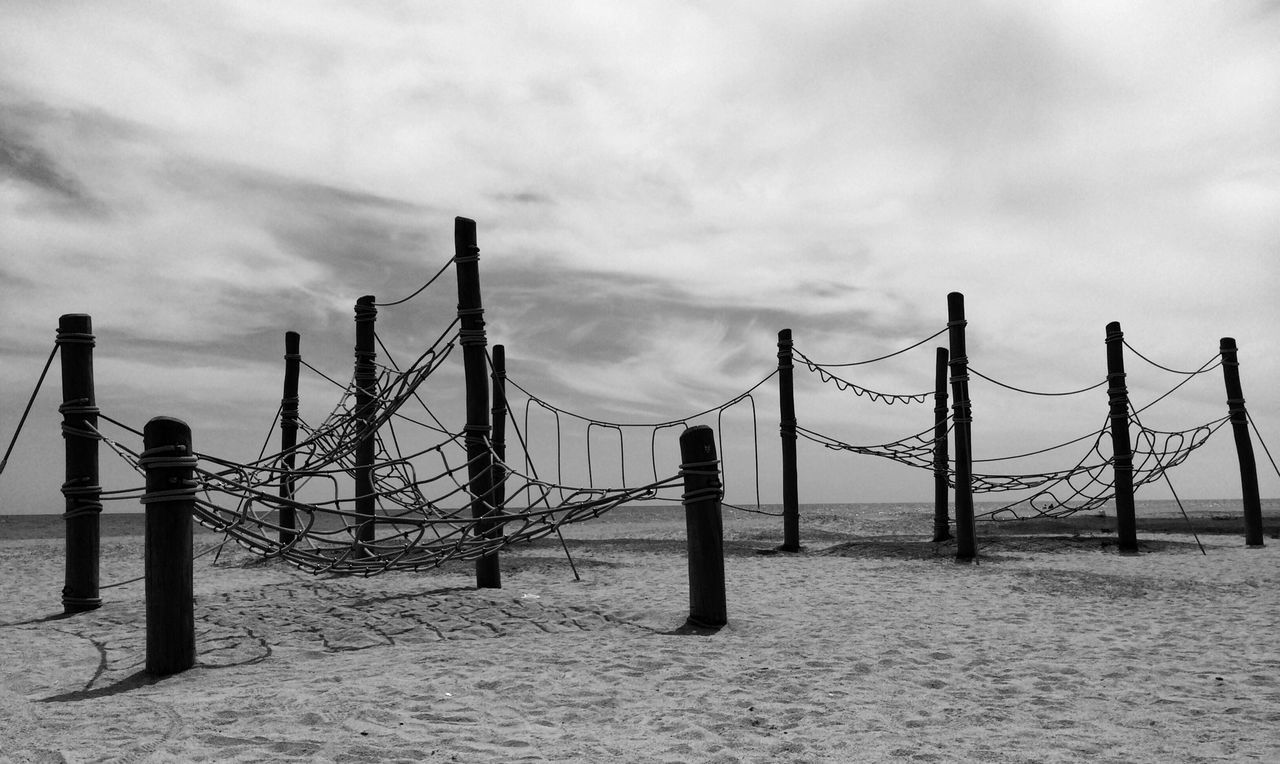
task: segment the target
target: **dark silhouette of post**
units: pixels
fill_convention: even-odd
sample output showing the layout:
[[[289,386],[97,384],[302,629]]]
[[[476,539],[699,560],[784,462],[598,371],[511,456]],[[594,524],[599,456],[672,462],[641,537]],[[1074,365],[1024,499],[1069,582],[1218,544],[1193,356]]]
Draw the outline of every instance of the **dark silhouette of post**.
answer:
[[[98,412],[94,388],[93,350],[95,343],[90,315],[68,314],[60,317],[56,340],[60,352],[63,401],[60,407],[65,454],[65,481],[63,485],[66,559],[62,603],[66,613],[82,612],[100,607],[99,576],[101,489],[99,481],[98,436],[96,430]]]
[[[794,398],[792,335],[790,328],[778,332],[778,358],[782,468],[782,487],[784,540],[778,551],[795,552],[800,551],[799,530],[798,476],[797,453],[797,423]]]
[[[356,330],[354,380],[355,385],[354,418],[360,424],[354,456],[354,509],[359,518],[355,540],[358,545],[371,544],[375,541],[376,496],[373,481],[373,467],[376,457],[377,381],[376,356],[376,322],[377,312],[374,295],[360,297],[355,306],[355,318]]]
[[[491,496],[493,506],[501,511],[505,504],[506,471],[505,466],[505,436],[507,416],[505,345],[495,344],[492,353],[492,396],[493,400],[492,415],[492,452],[497,461],[493,465]],[[504,532],[500,522],[493,530],[494,535],[500,536]]]
[[[193,666],[195,659],[192,517],[197,487],[193,478],[197,460],[193,453],[190,427],[183,421],[168,417],[155,417],[144,426],[144,449],[139,464],[145,473],[146,492],[142,498],[145,514],[146,672],[161,676],[181,672]]]
[[[282,499],[291,500],[295,498],[296,477],[293,472],[295,466],[299,411],[300,334],[290,331],[285,333],[285,370],[280,419],[281,451],[282,455],[279,488],[279,495]],[[294,507],[282,504],[279,511],[279,542],[284,545],[292,543],[297,537],[297,525]]]
[[[705,425],[697,425],[686,429],[680,436],[681,468],[684,484],[683,503],[686,517],[690,599],[690,612],[685,628],[691,630],[715,630],[727,624],[727,612],[723,553],[722,498],[723,494],[713,429]]]
[[[1236,340],[1226,336],[1220,340],[1220,352],[1226,390],[1229,413],[1239,465],[1242,489],[1242,497],[1246,543],[1250,547],[1264,547],[1264,533],[1257,476],[1255,456],[1248,428],[1248,417],[1240,379]]]
[[[464,438],[468,462],[469,491],[473,518],[482,518],[493,512],[489,412],[489,386],[486,355],[486,338],[478,267],[479,255],[475,221],[458,216],[455,220],[455,265],[458,288],[459,341],[462,349],[466,395],[466,422],[464,428]],[[476,559],[477,586],[481,588],[501,588],[500,560],[496,552]],[[487,536],[490,527],[482,522],[477,531]]]
[[[948,503],[949,498],[948,465],[949,460],[947,434],[948,406],[948,364],[949,354],[946,348],[938,347],[936,351],[935,378],[935,394],[934,463],[935,502],[933,542],[941,542],[951,539]]]
[[[953,428],[955,447],[955,518],[958,561],[968,561],[976,558],[976,534],[972,493],[971,412],[968,388],[968,372],[965,330],[966,325],[963,293],[953,292],[948,294],[948,322],[950,382],[952,391]]]
[[[1129,426],[1129,404],[1123,354],[1123,333],[1119,322],[1110,322],[1106,328],[1108,394],[1110,407],[1109,424],[1113,450],[1114,488],[1117,519],[1118,547],[1122,553],[1138,553],[1133,482],[1133,458]]]

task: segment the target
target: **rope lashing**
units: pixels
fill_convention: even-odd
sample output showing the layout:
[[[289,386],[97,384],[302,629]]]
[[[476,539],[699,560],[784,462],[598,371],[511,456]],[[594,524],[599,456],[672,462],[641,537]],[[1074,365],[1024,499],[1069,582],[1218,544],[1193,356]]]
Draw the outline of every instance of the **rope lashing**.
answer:
[[[679,474],[682,479],[686,476],[707,477],[711,478],[706,486],[692,491],[686,491],[681,494],[682,503],[686,506],[701,501],[709,499],[723,500],[723,487],[721,483],[719,469],[720,459],[687,463],[681,465]]]
[[[798,439],[797,429],[798,425],[798,420],[794,418],[782,419],[780,422],[780,433],[782,437],[786,437],[794,440]]]
[[[80,516],[100,513],[104,506],[100,499],[103,487],[95,482],[88,482],[92,478],[84,477],[70,479],[61,485],[61,492],[68,501],[68,507],[63,514],[64,519],[68,520]]]
[[[72,332],[65,332],[59,329],[56,334],[55,345],[78,344],[86,344],[91,346],[95,346],[95,335],[90,333]]]
[[[794,341],[790,338],[786,338],[778,340],[778,346],[777,357],[779,362],[778,369],[783,370],[793,368],[793,355]]]

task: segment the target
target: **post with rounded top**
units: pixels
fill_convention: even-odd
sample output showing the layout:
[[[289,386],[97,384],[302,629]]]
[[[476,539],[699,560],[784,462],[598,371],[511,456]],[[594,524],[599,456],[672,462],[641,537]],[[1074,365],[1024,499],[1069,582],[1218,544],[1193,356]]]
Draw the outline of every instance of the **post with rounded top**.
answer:
[[[934,457],[935,502],[933,542],[941,542],[951,539],[948,505],[949,494],[948,467],[949,458],[947,437],[948,403],[947,387],[948,383],[948,362],[949,354],[947,348],[938,347],[936,351],[935,378],[935,400]]]
[[[948,322],[950,382],[953,400],[952,409],[953,413],[955,452],[955,507],[957,550],[957,561],[968,561],[976,558],[976,535],[972,494],[971,411],[968,389],[968,373],[965,331],[966,324],[963,293],[953,292],[948,294]]]
[[[192,519],[197,487],[193,473],[198,462],[193,452],[190,428],[184,421],[168,417],[155,417],[144,426],[144,448],[140,460],[146,482],[146,492],[141,500],[145,513],[146,672],[160,676],[181,672],[193,666],[195,659],[192,534]]]
[[[492,475],[492,488],[493,506],[500,509],[505,505],[505,496],[506,473],[504,464],[505,460],[505,435],[507,411],[505,349],[503,344],[495,344],[492,353],[492,393],[493,397],[492,418],[492,453],[499,463],[495,463]],[[500,522],[493,531],[499,538],[504,531]]]
[[[696,425],[685,430],[680,436],[681,470],[684,484],[683,503],[686,518],[690,597],[690,612],[684,630],[700,633],[714,632],[728,623],[726,602],[721,505],[723,493],[713,429],[705,425]]]
[[[1138,553],[1133,481],[1133,458],[1129,426],[1129,401],[1123,355],[1123,333],[1119,322],[1110,322],[1106,328],[1108,396],[1110,405],[1109,424],[1113,449],[1114,484],[1117,521],[1118,547],[1122,553]]]
[[[791,552],[800,552],[799,529],[798,477],[797,452],[797,423],[794,398],[793,365],[793,343],[791,329],[783,329],[778,332],[778,358],[781,450],[782,456],[782,487],[784,540],[778,551]]]
[[[478,262],[479,258],[475,221],[458,216],[455,220],[455,266],[458,288],[459,341],[462,349],[466,395],[466,422],[464,428],[464,438],[468,462],[469,491],[473,518],[482,518],[494,512],[492,488],[489,411],[489,385],[486,356],[487,343],[481,296]],[[496,551],[476,559],[477,588],[501,588],[500,562]],[[477,532],[488,537],[490,531],[489,524],[480,523]]]
[[[82,612],[100,607],[99,578],[101,487],[99,483],[98,435],[96,429],[98,413],[94,388],[93,349],[95,345],[91,317],[83,314],[68,314],[60,317],[56,341],[60,351],[63,401],[58,411],[63,415],[62,434],[65,441],[65,481],[63,485],[66,559],[62,603],[66,613]]]
[[[355,318],[356,330],[354,380],[355,385],[354,418],[359,424],[354,459],[354,509],[360,519],[356,529],[355,541],[357,545],[372,545],[376,538],[374,518],[376,511],[376,497],[373,482],[373,467],[376,455],[377,385],[376,350],[376,322],[377,312],[374,295],[359,297],[355,306]]]
[[[1255,457],[1248,429],[1248,417],[1240,379],[1236,340],[1227,336],[1220,340],[1220,352],[1226,390],[1229,413],[1240,469],[1246,544],[1251,547],[1264,547],[1264,535]]]
[[[285,333],[285,370],[280,418],[281,454],[279,496],[283,499],[292,501],[295,497],[296,477],[293,472],[295,466],[297,435],[299,424],[299,407],[300,335],[292,330]],[[297,536],[297,525],[294,507],[282,504],[279,513],[279,540],[282,545],[292,544]]]

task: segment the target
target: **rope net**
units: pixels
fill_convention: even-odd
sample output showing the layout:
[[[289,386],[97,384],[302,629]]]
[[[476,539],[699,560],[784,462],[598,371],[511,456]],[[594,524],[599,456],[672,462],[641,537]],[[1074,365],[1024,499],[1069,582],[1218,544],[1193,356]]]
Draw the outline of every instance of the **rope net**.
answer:
[[[1101,509],[1115,498],[1114,476],[1116,461],[1109,448],[1110,418],[1100,428],[1055,445],[1020,454],[973,460],[975,465],[1021,460],[1084,444],[1083,452],[1066,468],[1018,473],[976,472],[969,477],[973,495],[996,495],[1020,492],[1027,494],[975,515],[976,520],[1017,520],[1044,517],[1063,517],[1080,512]],[[1219,367],[1221,361],[1216,355],[1194,371],[1179,371],[1156,363],[1133,349],[1126,340],[1125,345],[1147,364],[1183,377],[1174,387],[1138,409],[1130,404],[1128,422],[1135,439],[1132,448],[1132,481],[1134,490],[1157,480],[1168,480],[1167,471],[1182,464],[1229,420],[1229,415],[1184,430],[1164,431],[1145,427],[1138,415],[1165,399],[1195,377]],[[797,435],[830,450],[887,459],[909,467],[945,475],[948,487],[956,488],[955,461],[948,457],[944,471],[939,458],[954,427],[954,413],[949,413],[939,401],[931,428],[884,443],[859,445],[803,427],[794,426]],[[888,405],[926,402],[931,393],[906,394],[878,392],[838,376],[829,369],[862,365],[890,358],[923,344],[928,338],[899,351],[867,361],[843,364],[818,364],[796,350],[791,353],[823,381],[868,400]],[[1107,378],[1079,388],[1063,391],[1037,391],[1004,382],[968,368],[969,373],[998,387],[1019,394],[1040,397],[1078,396],[1108,385]]]
[[[651,479],[620,487],[576,486],[541,479],[526,448],[523,466],[502,460],[484,434],[485,449],[468,460],[466,445],[472,433],[446,427],[425,402],[424,387],[457,348],[468,341],[457,318],[411,363],[401,368],[378,337],[384,360],[377,362],[369,351],[357,351],[357,366],[346,384],[300,360],[300,364],[341,389],[336,403],[317,425],[294,413],[301,441],[286,452],[268,453],[265,442],[257,458],[246,464],[199,452],[192,487],[196,490],[195,520],[265,558],[277,558],[314,573],[373,575],[387,571],[420,569],[494,554],[506,546],[557,533],[563,525],[595,518],[625,503],[652,500],[681,501],[682,474],[675,470],[662,471],[653,457]],[[156,458],[96,429],[83,435],[99,439],[142,476],[147,458]],[[356,496],[347,490],[360,470],[371,476],[371,492]],[[145,488],[135,486],[103,498],[138,501],[145,498]],[[387,307],[412,300],[441,276],[447,264],[428,283],[404,299],[373,305]],[[373,443],[373,462],[357,464],[360,443]],[[750,391],[712,411],[722,411],[750,398]],[[661,429],[685,423],[683,419],[654,426],[654,440]],[[269,441],[285,406],[282,401],[268,434]],[[357,322],[371,319],[357,305]],[[593,421],[593,427],[620,426]]]

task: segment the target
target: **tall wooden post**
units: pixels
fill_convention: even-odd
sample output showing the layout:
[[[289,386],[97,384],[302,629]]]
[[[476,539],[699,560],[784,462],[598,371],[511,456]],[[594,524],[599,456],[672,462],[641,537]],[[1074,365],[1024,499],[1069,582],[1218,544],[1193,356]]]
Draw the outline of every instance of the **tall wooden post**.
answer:
[[[1113,449],[1114,484],[1117,519],[1118,547],[1122,553],[1138,553],[1133,482],[1133,458],[1129,426],[1129,403],[1123,354],[1123,333],[1119,322],[1110,322],[1106,328],[1107,372],[1110,412],[1109,424]]]
[[[696,425],[685,430],[680,436],[681,472],[684,482],[683,504],[686,518],[690,597],[690,611],[685,628],[692,630],[715,630],[727,624],[727,611],[723,551],[722,500],[723,493],[713,429],[705,425]]]
[[[99,482],[98,437],[96,433],[98,411],[94,388],[93,351],[95,343],[90,315],[68,314],[60,317],[56,341],[60,349],[63,402],[59,408],[63,416],[62,433],[65,440],[65,480],[63,484],[66,558],[62,603],[66,613],[82,612],[100,607],[99,576],[101,489]]]
[[[1230,418],[1239,464],[1241,482],[1246,544],[1251,547],[1264,547],[1264,533],[1254,451],[1248,429],[1248,420],[1239,372],[1236,342],[1234,338],[1227,337],[1220,340],[1220,351]]]
[[[464,437],[468,461],[469,490],[473,518],[481,518],[493,512],[489,414],[489,383],[486,371],[486,338],[478,267],[479,255],[475,221],[458,216],[455,220],[455,265],[458,285],[460,332],[459,342],[462,348],[466,394],[466,423],[464,427]],[[477,586],[481,588],[501,588],[500,562],[497,553],[476,559]],[[481,523],[478,531],[487,535],[490,527]]]
[[[783,329],[778,332],[778,357],[781,445],[782,459],[782,485],[784,541],[779,551],[800,552],[799,529],[798,475],[797,456],[797,423],[794,398],[793,365],[793,343],[791,329]]]
[[[498,461],[493,466],[491,495],[493,506],[501,510],[505,503],[506,472],[505,465],[505,435],[507,416],[505,348],[501,343],[493,346],[492,361],[492,452]],[[495,535],[501,535],[503,531],[500,523],[493,531]]]
[[[360,428],[354,456],[354,508],[360,519],[356,532],[356,544],[372,544],[376,538],[374,518],[376,510],[376,499],[373,481],[373,466],[376,456],[377,383],[375,326],[377,313],[374,295],[360,297],[355,306],[356,337],[354,378],[355,388],[355,407],[354,416]]]
[[[935,402],[934,457],[935,502],[933,542],[941,542],[951,539],[948,505],[949,496],[948,467],[949,460],[947,434],[948,404],[948,364],[949,354],[946,348],[938,347],[936,351],[935,378]]]
[[[955,503],[957,554],[957,561],[968,561],[976,558],[976,534],[972,493],[971,412],[968,388],[968,373],[965,331],[966,325],[963,293],[953,292],[948,294],[949,361],[955,445]]]
[[[295,466],[299,411],[300,334],[289,330],[285,335],[285,370],[280,420],[281,448],[282,458],[279,491],[280,498],[291,500],[295,497],[296,476],[292,473]],[[297,538],[297,525],[294,507],[282,505],[279,511],[279,540],[282,545],[291,544]]]
[[[181,672],[193,666],[195,659],[192,516],[197,488],[193,478],[197,460],[193,453],[190,427],[183,421],[167,417],[155,417],[144,426],[144,449],[139,463],[145,473],[146,491],[141,500],[145,513],[145,532],[146,672],[161,676]]]

